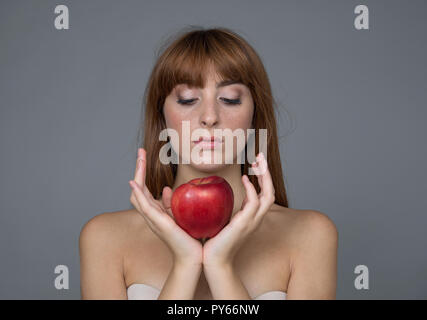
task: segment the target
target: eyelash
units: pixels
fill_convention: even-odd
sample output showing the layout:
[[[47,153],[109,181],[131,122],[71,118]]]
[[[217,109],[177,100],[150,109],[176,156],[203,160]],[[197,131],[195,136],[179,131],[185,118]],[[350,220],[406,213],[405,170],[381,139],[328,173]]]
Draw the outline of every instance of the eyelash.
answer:
[[[241,104],[241,100],[239,99],[231,99],[221,98],[226,104],[233,105],[237,105]],[[178,103],[184,105],[191,105],[191,101],[192,102],[198,99],[192,99],[186,100],[181,99],[177,100]]]

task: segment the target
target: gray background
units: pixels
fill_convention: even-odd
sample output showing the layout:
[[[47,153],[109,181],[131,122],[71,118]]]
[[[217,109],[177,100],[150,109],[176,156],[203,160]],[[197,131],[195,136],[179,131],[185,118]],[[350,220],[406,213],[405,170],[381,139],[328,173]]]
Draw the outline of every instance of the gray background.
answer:
[[[132,178],[143,92],[155,58],[155,51],[167,35],[188,25],[229,27],[244,36],[260,55],[269,74],[275,96],[284,109],[280,113],[280,144],[285,178],[291,207],[301,209],[314,209],[325,213],[334,221],[339,231],[337,299],[427,299],[426,212],[426,109],[427,87],[426,56],[427,1],[419,1],[184,1],[2,1],[0,5],[0,146],[1,150],[0,209],[0,299],[80,299],[78,237],[84,223],[99,213],[126,209],[130,206],[128,180]],[[370,8],[370,30],[357,31],[354,27],[354,7],[362,3]],[[66,4],[70,11],[70,30],[54,29],[54,7],[59,4]],[[354,286],[354,268],[361,264],[368,266],[370,273],[370,290],[356,290]],[[70,273],[70,290],[56,290],[54,268],[60,264],[68,265]]]

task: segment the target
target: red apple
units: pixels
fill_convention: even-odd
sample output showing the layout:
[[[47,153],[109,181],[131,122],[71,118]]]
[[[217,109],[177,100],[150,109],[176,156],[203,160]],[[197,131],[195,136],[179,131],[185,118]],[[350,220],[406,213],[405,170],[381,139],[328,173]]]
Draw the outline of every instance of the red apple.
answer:
[[[194,238],[198,239],[202,239],[214,237],[230,220],[234,203],[234,196],[232,188],[226,180],[221,177],[215,176],[210,176],[203,178],[197,178],[181,185],[173,192],[171,203],[171,207],[176,223],[190,235]]]

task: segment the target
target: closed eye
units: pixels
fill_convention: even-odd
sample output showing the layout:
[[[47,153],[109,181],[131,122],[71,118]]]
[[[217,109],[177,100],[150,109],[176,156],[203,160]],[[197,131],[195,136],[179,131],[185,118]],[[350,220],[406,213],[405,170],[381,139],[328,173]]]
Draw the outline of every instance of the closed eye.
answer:
[[[196,99],[189,99],[185,100],[183,99],[179,99],[178,98],[177,103],[184,105],[191,105],[193,101],[198,100]]]
[[[241,100],[239,99],[235,99],[219,98],[227,104],[232,105],[236,105],[241,104]],[[192,105],[195,100],[198,100],[196,99],[179,99],[178,98],[177,103],[184,105]]]
[[[239,99],[234,99],[220,98],[227,104],[234,105],[241,104],[241,100]]]

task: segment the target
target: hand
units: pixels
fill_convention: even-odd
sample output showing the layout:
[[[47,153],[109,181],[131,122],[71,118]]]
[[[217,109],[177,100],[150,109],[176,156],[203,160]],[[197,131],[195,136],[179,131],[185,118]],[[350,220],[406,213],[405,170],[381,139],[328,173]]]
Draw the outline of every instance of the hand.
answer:
[[[146,221],[151,230],[169,247],[173,254],[175,263],[184,265],[195,264],[202,265],[203,248],[201,242],[193,238],[189,235],[180,227],[175,222],[170,208],[171,206],[172,188],[165,186],[162,195],[162,201],[154,199],[151,193],[148,189],[145,183],[146,167],[146,152],[142,147],[138,151],[138,157],[134,180],[130,180],[129,183],[133,191],[130,198],[132,204]]]
[[[260,226],[261,222],[275,200],[272,180],[265,157],[261,152],[257,157],[257,161],[251,165],[257,177],[261,190],[258,196],[255,188],[246,175],[241,176],[246,192],[246,196],[242,204],[241,210],[234,215],[231,220],[218,234],[206,241],[203,247],[203,267],[206,268],[213,267],[213,268],[226,266],[232,267],[233,260],[238,250],[250,234],[256,230]]]

